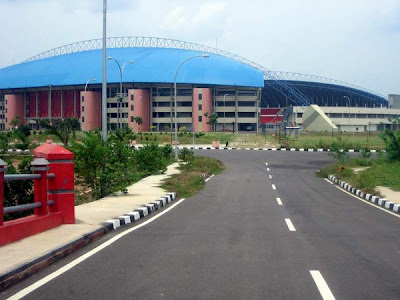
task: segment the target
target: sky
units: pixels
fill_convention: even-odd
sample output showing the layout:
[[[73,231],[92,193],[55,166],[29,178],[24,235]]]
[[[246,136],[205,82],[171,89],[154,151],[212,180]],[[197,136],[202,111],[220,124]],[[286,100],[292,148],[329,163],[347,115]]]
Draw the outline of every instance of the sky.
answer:
[[[369,89],[386,96],[390,94],[400,94],[400,0],[246,0],[183,1],[179,0],[108,0],[107,29],[107,36],[150,36],[177,39],[210,46],[236,54],[258,63],[269,70],[295,72],[321,76],[343,81]],[[15,64],[42,52],[70,43],[102,37],[103,0],[0,0],[0,68]]]

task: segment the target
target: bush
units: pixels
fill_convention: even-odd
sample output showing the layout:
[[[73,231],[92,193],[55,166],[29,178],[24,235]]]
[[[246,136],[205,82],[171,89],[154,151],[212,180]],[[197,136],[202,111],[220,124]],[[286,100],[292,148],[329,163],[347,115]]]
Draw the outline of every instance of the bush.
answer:
[[[332,143],[331,148],[331,152],[328,154],[340,162],[342,162],[348,159],[348,155],[346,152],[348,149],[347,143],[340,137],[339,137],[333,142]]]
[[[161,172],[165,172],[167,168],[167,160],[165,156],[165,151],[167,151],[155,144],[149,144],[140,149],[135,151],[135,159],[137,171],[146,176],[154,174]]]
[[[33,181],[29,180],[13,180],[11,181],[6,181],[4,184],[4,189],[5,207],[9,206],[13,206],[31,203],[33,202]],[[17,169],[9,161],[8,164],[7,174],[31,174],[30,165],[32,157],[28,157],[20,162]],[[25,212],[14,213],[10,215],[6,215],[4,220],[11,220],[22,217],[32,214],[32,211],[23,211]]]
[[[180,152],[178,156],[178,158],[182,160],[186,169],[186,172],[188,172],[192,165],[195,157],[194,155],[194,151],[192,150],[187,149],[189,148],[184,147]]]
[[[387,155],[389,160],[394,161],[400,161],[400,130],[397,130],[397,132],[393,132],[392,130],[386,129],[384,133],[381,136],[386,145],[386,149]]]

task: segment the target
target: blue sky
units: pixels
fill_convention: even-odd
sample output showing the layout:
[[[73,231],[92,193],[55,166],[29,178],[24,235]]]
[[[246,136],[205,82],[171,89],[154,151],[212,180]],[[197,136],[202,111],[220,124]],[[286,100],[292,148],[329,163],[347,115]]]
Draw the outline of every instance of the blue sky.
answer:
[[[239,55],[254,61],[272,70],[282,70],[324,76],[359,85],[385,95],[389,93],[400,93],[400,0],[337,0],[333,1],[317,0],[284,0],[280,1],[270,0],[227,1],[219,0],[208,1],[154,0],[108,0],[108,36],[154,36],[185,40],[219,48]],[[47,0],[0,0],[0,11],[2,16],[0,56],[0,68],[19,62],[41,52],[66,44],[84,40],[102,37],[102,0],[71,0],[67,1]]]

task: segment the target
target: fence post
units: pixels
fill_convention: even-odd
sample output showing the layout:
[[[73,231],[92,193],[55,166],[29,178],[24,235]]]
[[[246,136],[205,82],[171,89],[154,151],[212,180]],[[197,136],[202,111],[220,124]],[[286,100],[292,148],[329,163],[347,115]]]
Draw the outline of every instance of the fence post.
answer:
[[[3,224],[4,218],[4,175],[7,168],[7,164],[1,159],[0,160],[0,226],[4,225]]]
[[[41,202],[41,207],[34,209],[34,215],[46,215],[48,212],[48,207],[47,203],[48,197],[47,198],[48,184],[48,180],[47,176],[49,167],[48,168],[49,163],[46,159],[42,158],[36,158],[31,162],[32,168],[30,169],[34,172],[32,173],[41,175],[41,179],[34,179],[34,202]]]
[[[59,145],[54,144],[50,141],[47,141],[47,143],[43,144],[32,151],[35,157],[41,157],[47,159],[49,163],[49,169],[48,173],[55,175],[48,179],[48,200],[54,200],[54,205],[49,206],[49,212],[61,212],[63,217],[63,224],[75,224],[74,181],[74,164],[73,160],[74,156],[72,152]]]

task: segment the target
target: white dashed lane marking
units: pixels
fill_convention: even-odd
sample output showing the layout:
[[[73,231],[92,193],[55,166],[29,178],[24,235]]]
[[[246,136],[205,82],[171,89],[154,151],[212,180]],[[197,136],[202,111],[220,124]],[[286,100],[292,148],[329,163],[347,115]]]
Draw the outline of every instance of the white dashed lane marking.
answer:
[[[278,205],[282,205],[282,202],[280,198],[276,198]]]
[[[321,295],[324,300],[335,300],[335,298],[332,293],[324,279],[321,274],[318,270],[310,270],[310,273],[314,280]]]
[[[270,170],[268,167],[267,169],[268,173]]]
[[[273,183],[272,185],[272,189],[275,190],[276,190],[276,187]]]
[[[272,177],[273,176],[269,175],[269,178],[272,179]]]
[[[289,218],[286,218],[285,221],[289,229],[289,231],[296,231],[296,230],[293,224]]]

